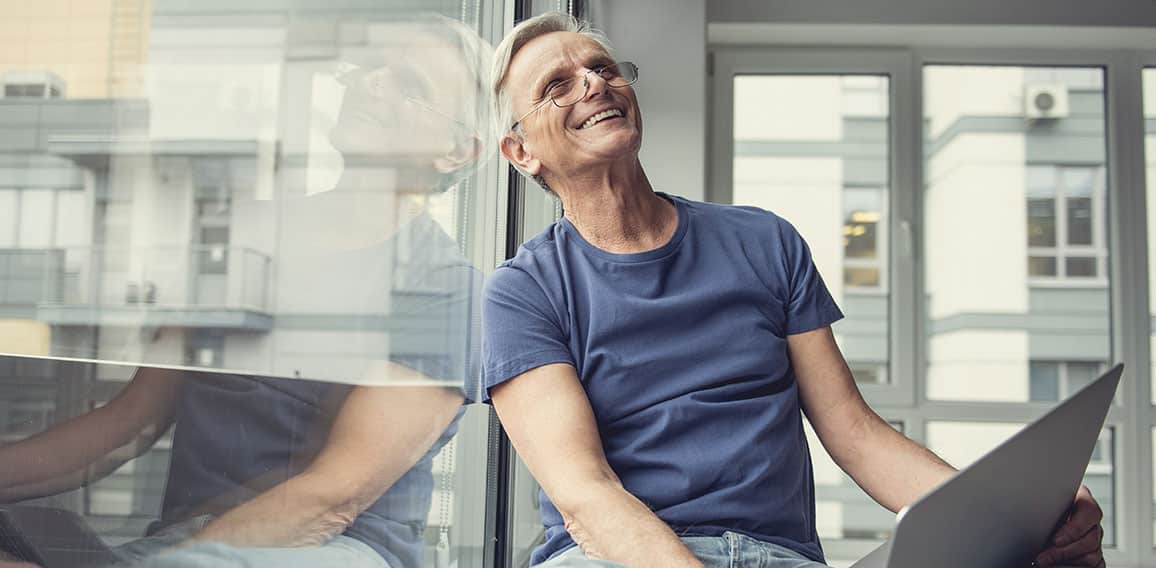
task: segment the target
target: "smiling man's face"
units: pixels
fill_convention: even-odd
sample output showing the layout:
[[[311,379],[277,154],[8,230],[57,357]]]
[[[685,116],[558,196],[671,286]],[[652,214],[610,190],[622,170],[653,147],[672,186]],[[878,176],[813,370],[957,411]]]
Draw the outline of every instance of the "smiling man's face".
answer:
[[[502,152],[509,159],[531,175],[543,175],[548,181],[581,172],[595,165],[635,159],[641,144],[642,124],[635,94],[630,86],[611,88],[597,73],[588,73],[589,89],[585,97],[572,106],[560,108],[549,102],[521,120],[520,136],[507,134],[503,141]],[[572,78],[581,85],[582,73],[593,67],[615,63],[610,56],[595,40],[583,35],[569,32],[553,32],[530,40],[514,55],[505,78],[506,91],[512,100],[513,117],[522,116],[544,100],[546,90],[555,82]]]

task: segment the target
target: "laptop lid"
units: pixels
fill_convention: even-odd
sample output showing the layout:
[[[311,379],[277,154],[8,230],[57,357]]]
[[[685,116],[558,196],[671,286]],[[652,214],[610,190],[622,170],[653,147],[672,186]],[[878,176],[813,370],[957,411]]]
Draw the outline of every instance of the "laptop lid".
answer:
[[[1102,376],[898,514],[899,518],[892,540],[857,563],[852,568],[973,568],[977,566],[1028,566],[1063,520],[1081,481],[1110,408],[1124,365],[1117,365]]]

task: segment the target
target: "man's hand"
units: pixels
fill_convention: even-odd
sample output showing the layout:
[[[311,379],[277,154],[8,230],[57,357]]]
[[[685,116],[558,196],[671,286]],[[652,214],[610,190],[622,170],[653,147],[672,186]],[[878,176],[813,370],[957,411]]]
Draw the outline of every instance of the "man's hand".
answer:
[[[1051,566],[1062,561],[1067,564],[1101,568],[1106,567],[1102,550],[1102,540],[1104,532],[1101,523],[1103,516],[1102,510],[1086,486],[1080,486],[1066,521],[1056,532],[1049,548],[1040,553],[1035,560],[1036,565],[1040,567]]]

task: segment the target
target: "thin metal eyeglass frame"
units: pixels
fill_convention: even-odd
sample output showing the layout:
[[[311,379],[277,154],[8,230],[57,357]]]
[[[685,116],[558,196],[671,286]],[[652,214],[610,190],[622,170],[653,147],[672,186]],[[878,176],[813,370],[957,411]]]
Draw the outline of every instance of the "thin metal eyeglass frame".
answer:
[[[573,102],[565,105],[559,103],[552,97],[547,97],[538,103],[529,111],[524,114],[516,121],[511,125],[510,130],[515,131],[524,119],[545,106],[548,102],[553,103],[556,107],[561,108],[575,105],[589,94],[589,74],[597,72],[601,76],[602,71],[614,67],[621,67],[628,64],[633,70],[634,77],[630,82],[620,85],[612,85],[604,76],[603,78],[611,88],[620,88],[632,85],[638,81],[638,66],[632,62],[628,61],[620,61],[612,64],[585,70],[582,75],[583,85],[583,94]]]
[[[405,100],[408,102],[425,109],[432,113],[442,117],[459,125],[477,134],[479,133],[477,128],[466,123],[461,120],[450,115],[434,107],[430,104],[420,99],[410,96],[404,96]]]

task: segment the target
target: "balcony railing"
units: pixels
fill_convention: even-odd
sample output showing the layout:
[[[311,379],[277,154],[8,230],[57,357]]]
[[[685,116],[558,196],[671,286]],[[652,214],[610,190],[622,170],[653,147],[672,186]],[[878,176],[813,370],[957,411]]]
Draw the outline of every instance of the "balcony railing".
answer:
[[[97,246],[48,249],[0,249],[0,304],[33,305],[54,304],[68,306],[119,307],[269,311],[271,257],[248,247],[220,245],[195,245],[190,246],[116,247]]]

